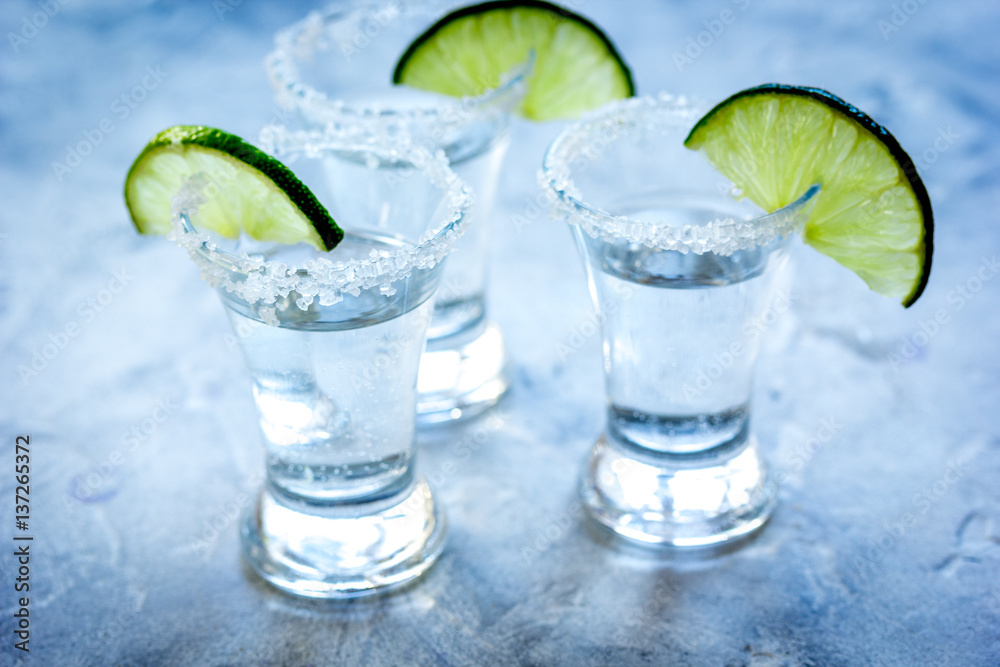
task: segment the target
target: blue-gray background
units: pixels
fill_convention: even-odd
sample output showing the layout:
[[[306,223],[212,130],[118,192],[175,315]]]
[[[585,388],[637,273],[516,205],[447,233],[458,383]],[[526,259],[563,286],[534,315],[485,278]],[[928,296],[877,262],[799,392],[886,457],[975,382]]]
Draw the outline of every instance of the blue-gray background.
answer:
[[[910,311],[868,292],[858,279],[808,248],[796,247],[792,311],[769,336],[756,387],[756,427],[764,452],[784,479],[779,510],[760,538],[734,554],[703,562],[679,562],[605,545],[582,525],[574,490],[577,468],[603,422],[601,352],[582,272],[568,232],[538,209],[534,172],[558,125],[517,126],[503,176],[494,226],[493,314],[508,334],[516,381],[511,396],[488,418],[421,438],[420,467],[434,482],[452,520],[449,550],[420,587],[386,599],[341,606],[294,601],[270,590],[241,568],[232,518],[258,484],[262,458],[245,371],[221,308],[181,251],[164,241],[136,236],[119,194],[128,165],[152,133],[179,122],[215,125],[252,138],[262,124],[282,119],[260,65],[275,30],[302,17],[310,4],[228,0],[175,3],[4,0],[0,10],[0,346],[3,362],[0,389],[0,539],[12,544],[14,436],[32,435],[31,654],[13,651],[13,549],[0,544],[0,665],[615,664],[849,665],[864,664],[1000,665],[1000,458],[997,252],[1000,199],[1000,5],[994,2],[901,1],[796,3],[719,0],[701,3],[589,0],[573,5],[605,28],[632,65],[641,92],[678,91],[714,101],[747,86],[770,81],[825,86],[886,124],[918,161],[937,213],[935,268],[923,299]]]

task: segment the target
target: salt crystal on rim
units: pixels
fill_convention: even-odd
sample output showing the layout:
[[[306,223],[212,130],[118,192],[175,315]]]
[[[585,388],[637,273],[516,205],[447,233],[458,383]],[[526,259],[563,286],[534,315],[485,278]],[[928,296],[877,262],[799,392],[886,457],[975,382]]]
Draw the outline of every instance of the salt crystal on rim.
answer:
[[[728,255],[765,244],[776,238],[786,236],[802,229],[820,187],[815,184],[795,202],[775,212],[749,221],[728,217],[709,221],[704,224],[676,226],[664,221],[651,221],[611,215],[587,203],[587,198],[573,180],[573,164],[594,162],[615,142],[629,137],[635,142],[637,134],[652,132],[676,134],[680,127],[690,128],[702,116],[702,108],[683,97],[661,94],[656,97],[638,97],[615,101],[587,114],[564,130],[550,146],[538,175],[539,183],[553,201],[553,216],[577,225],[593,238],[608,242],[623,240],[657,250]]]
[[[442,151],[431,153],[417,146],[398,141],[390,154],[379,148],[345,143],[341,137],[322,132],[296,132],[280,126],[269,126],[263,133],[267,150],[292,156],[321,155],[325,150],[354,152],[364,156],[374,156],[379,164],[391,159],[415,163],[442,192],[443,201],[434,220],[430,221],[416,244],[389,252],[373,252],[365,259],[337,260],[321,257],[305,260],[299,268],[282,262],[264,260],[248,253],[227,252],[217,247],[208,234],[196,230],[197,209],[207,201],[203,191],[207,182],[204,176],[196,174],[187,179],[173,199],[170,238],[186,249],[201,271],[201,277],[213,287],[225,289],[256,308],[268,324],[278,324],[276,312],[293,306],[305,311],[317,299],[321,306],[331,306],[342,300],[345,293],[357,296],[363,290],[378,286],[382,295],[391,296],[395,291],[393,283],[406,278],[416,269],[432,268],[452,250],[468,224],[466,213],[473,200],[470,190],[452,171]],[[294,300],[287,299],[294,292]]]

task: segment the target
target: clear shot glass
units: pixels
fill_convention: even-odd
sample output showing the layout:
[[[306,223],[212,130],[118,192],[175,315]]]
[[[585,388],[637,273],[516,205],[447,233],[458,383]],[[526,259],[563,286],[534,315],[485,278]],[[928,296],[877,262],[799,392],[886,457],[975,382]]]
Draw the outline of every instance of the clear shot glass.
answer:
[[[418,422],[424,424],[442,423],[472,417],[497,403],[510,386],[505,347],[499,327],[489,318],[487,309],[490,221],[502,163],[509,144],[512,111],[520,104],[531,62],[498,81],[484,82],[489,89],[477,97],[457,99],[391,85],[394,66],[410,42],[447,12],[463,3],[450,0],[431,0],[414,4],[397,0],[339,0],[278,33],[265,65],[280,108],[292,110],[307,127],[328,129],[363,144],[391,149],[399,140],[419,145],[431,152],[443,150],[457,174],[471,186],[477,200],[469,213],[470,225],[443,275],[419,375]]]
[[[777,486],[761,456],[751,426],[753,377],[760,343],[774,317],[788,307],[787,295],[776,291],[776,279],[786,262],[788,241],[802,227],[819,188],[813,185],[797,202],[770,215],[732,196],[734,187],[697,154],[684,148],[683,139],[706,108],[674,96],[630,99],[607,106],[566,129],[548,149],[540,179],[558,215],[570,224],[586,266],[589,287],[603,331],[607,404],[606,428],[590,451],[578,488],[585,506],[596,521],[625,538],[644,544],[683,547],[713,546],[751,534],[765,523],[777,505]]]
[[[173,237],[187,250],[206,280],[220,294],[247,363],[266,452],[266,482],[255,505],[243,519],[241,537],[244,557],[262,578],[288,593],[317,598],[351,597],[381,591],[413,580],[435,563],[445,543],[446,519],[429,486],[413,470],[418,368],[446,258],[466,229],[471,193],[449,168],[443,155],[431,155],[417,147],[396,146],[391,152],[355,145],[340,137],[270,128],[261,135],[261,147],[284,161],[313,191],[347,233],[342,243],[326,254],[307,246],[224,240],[198,230],[198,211],[214,188],[238,188],[238,177],[209,173],[192,176],[176,198]],[[345,163],[330,172],[331,161]]]

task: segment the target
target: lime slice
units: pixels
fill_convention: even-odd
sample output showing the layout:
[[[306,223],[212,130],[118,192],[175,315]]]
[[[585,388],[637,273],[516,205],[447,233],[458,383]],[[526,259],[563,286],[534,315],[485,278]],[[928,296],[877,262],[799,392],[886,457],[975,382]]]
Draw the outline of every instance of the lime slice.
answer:
[[[236,136],[216,129],[200,126],[174,126],[159,133],[146,145],[129,170],[125,184],[125,201],[135,226],[140,233],[165,235],[171,228],[171,200],[189,176],[203,174],[209,185],[205,190],[206,201],[198,210],[199,228],[212,231],[228,238],[237,238],[241,232],[256,240],[289,244],[308,243],[320,250],[332,250],[343,237],[343,232],[313,194],[285,165]]]
[[[500,0],[461,8],[445,16],[414,41],[400,58],[393,76],[393,82],[457,97],[479,95],[500,84],[502,76],[528,60],[531,50],[535,55],[534,70],[520,111],[525,117],[535,120],[574,118],[611,100],[633,96],[635,92],[631,73],[613,44],[601,30],[588,20],[562,7],[538,0]]]
[[[924,292],[932,262],[933,217],[928,194],[911,160],[892,135],[863,112],[830,93],[820,89],[768,84],[737,93],[714,107],[693,128],[684,143],[689,148],[703,151],[709,161],[740,188],[745,196],[769,212],[792,203],[816,182],[822,187],[803,233],[805,242],[858,274],[876,293],[899,298],[907,308]]]

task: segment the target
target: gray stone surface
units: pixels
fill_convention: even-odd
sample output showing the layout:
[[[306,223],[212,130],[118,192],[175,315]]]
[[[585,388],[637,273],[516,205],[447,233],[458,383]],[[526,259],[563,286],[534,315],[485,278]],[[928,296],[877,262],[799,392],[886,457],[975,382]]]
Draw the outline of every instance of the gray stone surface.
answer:
[[[262,456],[246,374],[220,305],[183,253],[169,243],[133,234],[119,193],[126,168],[149,136],[170,124],[199,121],[253,137],[262,123],[279,118],[260,65],[274,30],[300,18],[308,6],[206,1],[165,8],[144,3],[65,3],[33,33],[23,21],[42,23],[39,3],[17,0],[0,6],[5,41],[0,62],[0,221],[0,345],[3,351],[0,500],[0,664],[51,665],[629,665],[633,664],[786,665],[1000,665],[1000,430],[997,422],[1000,316],[995,261],[998,245],[1000,8],[993,2],[776,3],[739,0],[712,3],[576,2],[619,43],[645,93],[668,88],[716,100],[746,86],[772,80],[825,86],[868,111],[917,156],[938,215],[934,269],[926,294],[910,311],[872,294],[854,276],[804,246],[794,248],[793,312],[771,331],[758,372],[755,424],[764,453],[783,476],[780,509],[758,539],[735,552],[708,559],[675,559],[607,543],[583,524],[574,489],[580,462],[603,424],[601,348],[570,233],[534,208],[534,173],[558,124],[517,127],[496,213],[493,311],[508,335],[516,379],[510,399],[482,420],[424,435],[418,461],[451,514],[451,537],[443,559],[418,586],[394,596],[345,604],[298,601],[271,590],[241,566],[232,515],[259,484]],[[17,434],[31,434],[31,653],[14,651],[13,442]],[[61,171],[70,147],[89,141],[94,148]]]

